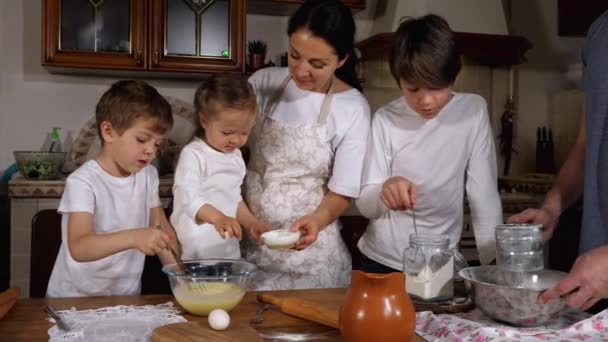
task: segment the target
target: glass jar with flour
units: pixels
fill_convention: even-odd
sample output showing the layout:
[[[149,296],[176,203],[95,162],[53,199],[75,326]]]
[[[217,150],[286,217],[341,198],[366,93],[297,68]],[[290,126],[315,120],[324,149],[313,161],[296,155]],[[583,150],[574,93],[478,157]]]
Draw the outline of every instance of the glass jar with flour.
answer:
[[[466,264],[463,257],[456,251],[449,248],[450,240],[446,235],[423,233],[425,234],[414,234],[410,235],[410,246],[404,250],[404,254],[403,269],[406,274],[406,290],[413,298],[418,299],[433,301],[445,300],[453,297],[453,282],[455,271],[455,264],[458,265]]]

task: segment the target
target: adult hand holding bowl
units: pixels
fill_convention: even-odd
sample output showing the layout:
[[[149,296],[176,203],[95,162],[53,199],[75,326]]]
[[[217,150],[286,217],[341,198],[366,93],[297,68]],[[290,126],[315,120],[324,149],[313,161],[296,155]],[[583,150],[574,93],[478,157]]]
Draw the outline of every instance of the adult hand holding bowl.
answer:
[[[504,272],[495,266],[480,266],[463,269],[459,273],[464,280],[466,287],[471,293],[474,303],[484,314],[493,319],[510,325],[526,327],[542,325],[556,318],[568,309],[564,297],[544,304],[538,302],[539,295],[546,290],[554,286],[561,280],[566,277],[568,273],[545,269],[538,272],[522,272],[519,276],[518,282],[520,286],[514,287],[504,283]]]

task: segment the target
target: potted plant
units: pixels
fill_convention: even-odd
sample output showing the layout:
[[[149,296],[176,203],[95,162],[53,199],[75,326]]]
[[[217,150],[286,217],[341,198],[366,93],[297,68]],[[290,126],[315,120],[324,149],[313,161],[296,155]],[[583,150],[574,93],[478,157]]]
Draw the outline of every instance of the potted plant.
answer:
[[[264,41],[258,40],[253,40],[248,43],[249,62],[250,68],[253,71],[260,69],[264,66],[267,49],[267,45]]]

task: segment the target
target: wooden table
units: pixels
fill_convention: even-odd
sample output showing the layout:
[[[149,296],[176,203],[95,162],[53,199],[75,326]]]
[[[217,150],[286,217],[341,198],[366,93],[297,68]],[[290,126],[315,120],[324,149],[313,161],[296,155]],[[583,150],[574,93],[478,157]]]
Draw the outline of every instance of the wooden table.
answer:
[[[48,329],[53,325],[48,320],[43,308],[47,305],[59,310],[68,309],[74,307],[79,310],[121,305],[136,305],[159,304],[175,300],[169,295],[149,295],[145,296],[115,297],[99,297],[24,299],[20,300],[7,316],[0,321],[0,341],[48,341]],[[263,314],[264,322],[254,326],[257,331],[298,332],[328,332],[330,336],[330,341],[342,341],[338,331],[312,322],[289,316],[273,307]],[[345,293],[345,289],[317,289],[315,290],[302,290],[274,291],[270,293],[280,296],[292,296],[317,302],[331,308],[339,308]],[[231,311],[231,326],[246,325],[254,315],[259,306],[255,299],[257,292],[249,292],[238,306]],[[186,320],[207,326],[207,318],[184,313]],[[424,341],[421,337],[416,336],[413,341],[417,342]]]

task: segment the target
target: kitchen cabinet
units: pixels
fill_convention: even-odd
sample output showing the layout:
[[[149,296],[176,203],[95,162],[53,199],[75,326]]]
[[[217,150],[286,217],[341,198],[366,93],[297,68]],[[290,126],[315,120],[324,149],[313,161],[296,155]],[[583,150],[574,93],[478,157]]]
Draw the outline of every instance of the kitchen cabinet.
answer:
[[[302,4],[306,2],[306,0],[247,0],[247,12],[253,14],[274,15],[289,16]],[[341,0],[348,7],[354,10],[361,10],[366,8],[366,0]]]
[[[347,6],[352,8],[356,8],[360,9],[365,8],[365,0],[342,0],[343,3]],[[284,4],[288,3],[300,5],[306,2],[306,0],[269,0],[270,2],[278,4],[282,3]]]
[[[43,0],[42,65],[53,67],[168,72],[243,72],[245,52],[245,0]]]
[[[599,17],[604,11],[608,10],[608,2],[606,1],[585,0],[581,1],[577,0],[558,0],[558,32],[560,36],[573,36],[584,37],[593,21]]]

